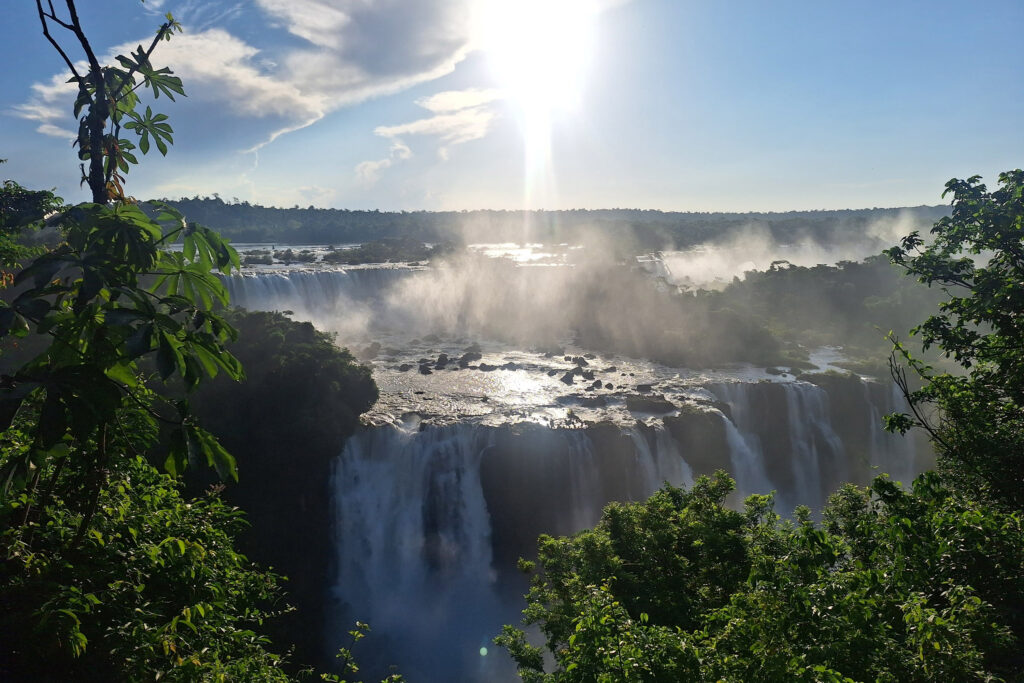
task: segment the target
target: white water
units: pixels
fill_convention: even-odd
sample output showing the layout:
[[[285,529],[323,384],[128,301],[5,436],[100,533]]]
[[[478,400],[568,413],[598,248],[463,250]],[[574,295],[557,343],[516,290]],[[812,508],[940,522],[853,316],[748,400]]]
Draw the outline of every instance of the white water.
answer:
[[[367,430],[349,440],[334,472],[336,538],[338,579],[333,596],[343,608],[328,636],[328,648],[344,642],[344,635],[356,619],[370,623],[374,633],[385,635],[371,661],[378,666],[400,663],[402,673],[412,680],[437,680],[437,672],[450,671],[487,681],[508,671],[508,661],[480,656],[478,648],[489,646],[507,615],[494,588],[489,517],[480,482],[479,462],[488,447],[488,430],[462,425],[413,431],[388,428]],[[401,653],[399,663],[379,658],[382,653]]]
[[[418,422],[408,429],[389,427],[367,429],[351,438],[337,461],[333,475],[337,576],[332,595],[339,612],[327,635],[328,647],[336,648],[356,619],[370,623],[372,630],[367,642],[374,653],[360,661],[376,676],[392,663],[411,680],[514,680],[514,669],[507,655],[490,644],[503,623],[518,622],[520,586],[511,592],[498,584],[499,568],[493,566],[491,520],[481,478],[481,461],[490,456],[498,429],[470,423],[418,430]],[[599,520],[607,489],[592,442],[584,430],[560,430],[561,447],[532,474],[538,483],[556,471],[565,473],[565,500],[550,503],[570,515],[566,522],[574,529],[590,528]],[[642,475],[638,499],[646,498],[664,483],[690,485],[694,477],[666,430],[658,428],[650,441],[639,429],[630,431],[635,466]],[[569,458],[565,468],[556,467],[558,458]],[[497,509],[493,514],[518,514]]]

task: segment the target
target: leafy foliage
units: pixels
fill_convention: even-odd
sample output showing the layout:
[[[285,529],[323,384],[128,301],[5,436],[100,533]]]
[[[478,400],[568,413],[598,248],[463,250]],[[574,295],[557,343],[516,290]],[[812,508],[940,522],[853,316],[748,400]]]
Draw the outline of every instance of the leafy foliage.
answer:
[[[509,626],[497,641],[510,650],[525,681],[856,681],[1013,680],[1020,670],[1024,623],[1020,618],[1024,585],[1024,529],[1020,516],[981,506],[947,488],[935,474],[922,476],[908,493],[882,477],[866,490],[849,485],[833,498],[820,527],[798,512],[797,522],[782,522],[771,510],[770,497],[751,496],[742,514],[722,505],[732,483],[721,473],[712,480],[701,478],[690,492],[667,487],[644,503],[609,506],[597,528],[566,539],[541,538],[539,557],[541,572],[534,578],[524,621],[539,625],[547,640],[545,651],[529,643],[524,632]],[[544,673],[544,651],[555,657],[556,670]]]
[[[947,182],[945,194],[953,194],[952,215],[935,223],[930,244],[914,232],[886,254],[925,284],[939,288],[946,295],[937,312],[913,330],[925,348],[936,347],[964,369],[957,373],[940,372],[911,356],[906,347],[898,343],[893,365],[894,375],[908,396],[914,415],[893,416],[890,427],[903,431],[917,425],[929,431],[949,472],[1015,509],[1024,509],[1024,321],[1019,313],[1024,309],[1024,171],[1016,170],[1000,174],[998,190],[989,192],[978,176]],[[913,391],[905,368],[894,362],[902,358],[924,386]]]
[[[137,132],[144,153],[150,140],[164,153],[172,135],[163,115],[138,112],[137,87],[150,87],[154,96],[182,94],[180,81],[148,61],[156,44],[179,28],[169,14],[149,49],[118,58],[121,67],[100,67],[84,34],[73,0],[65,0],[68,18],[57,17],[53,3],[37,3],[44,34],[64,58],[80,91],[74,110],[81,123],[77,146],[94,202],[63,209],[48,221],[60,227],[65,241],[35,259],[14,276],[10,297],[0,303],[0,341],[33,337],[36,357],[8,368],[0,380],[0,583],[4,639],[0,651],[0,674],[39,680],[282,680],[281,658],[265,649],[268,639],[253,630],[276,611],[276,576],[256,570],[231,544],[242,523],[240,514],[212,495],[194,501],[183,498],[175,481],[147,464],[162,425],[169,444],[165,468],[178,475],[190,461],[204,459],[226,477],[236,476],[235,459],[193,418],[187,401],[165,399],[152,392],[141,364],[154,368],[158,378],[194,390],[205,377],[243,377],[240,363],[223,346],[236,335],[222,314],[228,295],[215,271],[225,274],[239,266],[237,254],[216,233],[186,221],[173,207],[160,206],[155,216],[146,215],[123,191],[124,175],[136,160],[131,142],[118,138],[122,127]],[[49,193],[30,194],[9,183],[3,195],[5,231],[39,219],[59,202]],[[53,25],[70,31],[87,56],[90,71],[83,77],[48,29]],[[180,251],[167,249],[180,239]]]
[[[3,511],[7,518],[34,507],[36,513],[27,524],[8,527],[0,541],[5,553],[0,567],[1,627],[6,634],[0,655],[0,671],[19,680],[55,679],[74,680],[287,680],[279,668],[283,660],[266,649],[267,639],[256,632],[264,619],[275,614],[280,596],[275,575],[258,570],[233,548],[233,537],[244,524],[240,512],[225,505],[213,492],[195,501],[182,497],[179,484],[167,475],[161,475],[139,455],[116,460],[100,493],[89,531],[79,546],[70,545],[83,516],[76,494],[77,474],[59,463],[46,465],[47,495],[40,491],[23,494]],[[29,437],[7,433],[5,453],[30,447]],[[137,442],[141,431],[131,430],[131,438]]]
[[[41,249],[24,244],[23,237],[31,231],[39,227],[42,217],[60,208],[64,202],[49,191],[36,191],[28,190],[12,180],[5,180],[0,188],[0,268],[15,268],[21,261],[37,256],[41,253]],[[4,271],[3,284],[11,284],[12,275]]]
[[[80,122],[76,145],[80,159],[88,164],[88,172],[82,166],[82,181],[89,185],[94,203],[102,205],[111,200],[127,201],[123,184],[130,167],[138,163],[134,149],[148,154],[151,140],[163,156],[167,154],[169,144],[173,144],[173,131],[164,114],[154,113],[149,105],[140,113],[140,88],[151,90],[154,101],[162,95],[173,101],[176,95],[185,96],[182,82],[167,67],[155,68],[150,59],[157,46],[183,29],[169,12],[147,49],[140,45],[129,55],[118,55],[115,60],[119,66],[102,66],[85,34],[74,1],[65,0],[66,12],[63,17],[58,15],[52,2],[36,1],[37,11],[44,35],[63,59],[78,90],[73,113]],[[55,27],[73,35],[69,42],[81,49],[89,70],[83,74],[68,53],[70,49],[54,37],[50,30]],[[122,129],[132,130],[138,136],[138,145],[121,136]]]

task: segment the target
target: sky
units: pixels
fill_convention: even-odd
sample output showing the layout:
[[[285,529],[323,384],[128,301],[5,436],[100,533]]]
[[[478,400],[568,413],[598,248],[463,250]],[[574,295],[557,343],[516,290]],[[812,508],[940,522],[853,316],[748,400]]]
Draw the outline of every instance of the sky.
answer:
[[[637,208],[685,211],[768,211],[938,205],[946,180],[980,174],[994,187],[998,172],[1024,166],[1024,4],[1021,0],[963,1],[677,0],[146,0],[77,0],[83,25],[99,55],[109,59],[149,41],[168,10],[185,30],[158,48],[152,61],[182,77],[188,97],[146,103],[169,116],[176,141],[165,158],[153,149],[129,175],[126,190],[138,198],[214,195],[271,206],[398,210]],[[85,201],[72,140],[77,127],[64,63],[42,35],[34,0],[0,0],[0,159],[0,175],[32,188],[53,188],[68,201]],[[58,28],[53,33],[79,59],[69,34]]]

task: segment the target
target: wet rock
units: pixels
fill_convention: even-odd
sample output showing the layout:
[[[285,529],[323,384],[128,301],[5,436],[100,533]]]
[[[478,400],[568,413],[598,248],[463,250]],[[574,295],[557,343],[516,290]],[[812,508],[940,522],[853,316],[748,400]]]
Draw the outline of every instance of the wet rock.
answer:
[[[584,380],[591,381],[595,379],[594,373],[595,372],[587,370],[589,371],[584,371],[581,373]]]
[[[596,395],[598,396],[585,396],[580,398],[579,405],[582,407],[594,408],[605,407],[607,402],[604,396]]]
[[[428,364],[432,363],[432,360],[428,358],[422,358],[418,359],[417,363],[421,365]]]
[[[642,396],[640,395],[630,395],[626,397],[626,408],[632,412],[639,412],[661,414],[673,412],[677,410],[676,406],[661,395]]]
[[[601,380],[594,380],[593,385],[592,383],[591,388],[595,389],[599,389],[603,387]]]
[[[644,393],[653,391],[653,385],[649,384],[639,384],[636,387],[636,391]]]
[[[449,357],[444,353],[440,353],[435,364],[435,369],[439,370],[444,368],[449,362]]]
[[[568,385],[572,385],[574,381],[575,374],[572,370],[564,374],[559,380]]]
[[[578,356],[571,359],[580,367],[585,367],[589,365],[588,361],[582,356]]]
[[[605,389],[610,390],[614,389],[614,385],[611,383],[607,383],[603,386],[605,386]]]
[[[419,367],[419,373],[424,375],[428,375],[432,374],[431,368],[426,364],[421,364]]]
[[[547,371],[547,375],[550,377],[555,376],[558,372],[558,370],[554,369],[552,369]]]
[[[569,362],[573,362],[573,357],[567,355],[565,356],[564,357],[564,361]]]
[[[474,342],[464,349],[466,354],[476,354],[478,355],[482,353],[482,349],[479,344]]]
[[[588,353],[583,356],[583,357],[588,360],[593,360],[597,358],[598,357],[594,354],[592,353]]]
[[[406,372],[410,370],[414,367],[412,364],[404,363],[397,368],[401,372]]]
[[[478,367],[480,371],[486,372],[490,372],[498,369],[498,366],[485,363],[480,363]]]
[[[610,366],[604,370],[602,371],[608,373],[613,373],[618,371],[618,370],[617,366]]]
[[[499,367],[504,370],[509,370],[513,371],[521,369],[515,362],[510,361]]]

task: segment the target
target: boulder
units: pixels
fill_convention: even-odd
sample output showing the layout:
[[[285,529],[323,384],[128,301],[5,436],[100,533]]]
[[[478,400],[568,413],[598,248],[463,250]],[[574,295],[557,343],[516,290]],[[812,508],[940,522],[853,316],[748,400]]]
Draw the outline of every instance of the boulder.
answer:
[[[661,395],[641,396],[643,395],[628,395],[626,398],[626,406],[629,411],[636,412],[663,414],[677,411],[677,406],[666,399]]]

